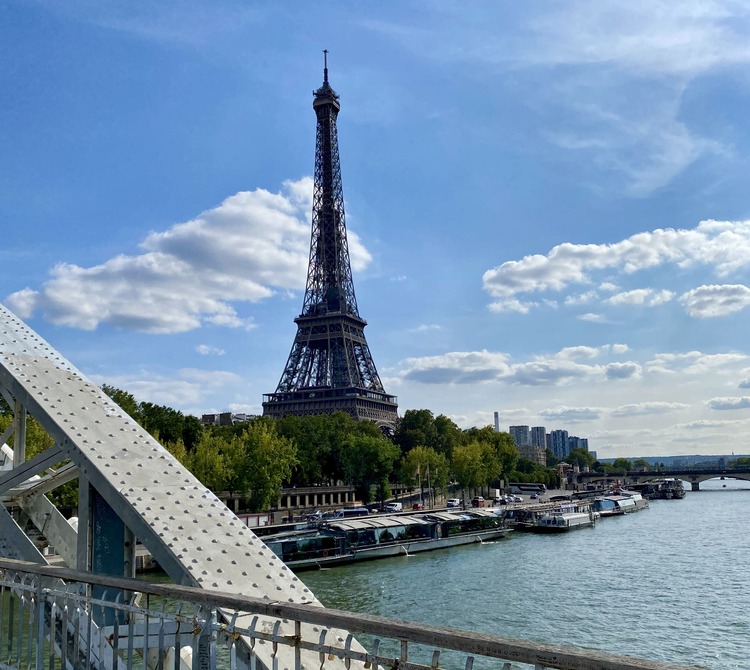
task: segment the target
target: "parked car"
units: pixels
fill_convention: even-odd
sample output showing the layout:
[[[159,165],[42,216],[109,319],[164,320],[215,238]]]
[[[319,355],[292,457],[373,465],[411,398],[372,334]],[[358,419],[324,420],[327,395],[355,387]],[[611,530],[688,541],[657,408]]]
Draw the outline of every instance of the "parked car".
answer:
[[[447,499],[447,507],[450,508],[459,508],[461,507],[461,503],[460,499],[457,498]]]
[[[475,507],[484,507],[484,498],[481,496],[477,496],[472,499],[472,506]]]
[[[424,509],[424,505],[421,503],[417,502],[412,505],[412,509],[415,510],[422,510]]]
[[[399,512],[403,511],[403,504],[399,502],[392,502],[386,504],[384,508],[385,512],[392,513]]]

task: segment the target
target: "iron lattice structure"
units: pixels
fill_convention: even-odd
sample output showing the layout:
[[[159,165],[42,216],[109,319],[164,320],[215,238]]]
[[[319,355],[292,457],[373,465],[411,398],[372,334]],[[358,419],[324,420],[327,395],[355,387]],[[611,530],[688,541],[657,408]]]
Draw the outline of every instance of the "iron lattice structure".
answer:
[[[345,411],[358,420],[370,420],[385,428],[393,427],[397,419],[397,398],[385,392],[363,332],[367,322],[359,316],[353,282],[347,238],[337,132],[337,117],[340,110],[339,96],[329,84],[326,62],[323,85],[314,92],[313,107],[317,117],[317,123],[311,243],[306,289],[301,314],[295,319],[298,329],[289,357],[275,393],[264,395],[264,415],[278,417],[290,414],[300,416]]]

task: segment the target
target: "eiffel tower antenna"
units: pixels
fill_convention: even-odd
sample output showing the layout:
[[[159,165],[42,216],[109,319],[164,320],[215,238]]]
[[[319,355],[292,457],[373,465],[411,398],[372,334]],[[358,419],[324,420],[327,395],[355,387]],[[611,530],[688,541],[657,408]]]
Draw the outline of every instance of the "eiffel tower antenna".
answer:
[[[339,97],[328,82],[328,50],[324,50],[324,82],[314,93],[313,106],[317,119],[311,243],[306,287],[301,314],[295,319],[298,329],[285,367],[275,393],[264,395],[263,409],[266,416],[329,414],[338,411],[348,412],[356,420],[371,420],[385,429],[393,428],[397,419],[397,398],[385,392],[363,332],[367,322],[359,315],[352,277],[347,238],[337,132],[337,117],[340,110]]]

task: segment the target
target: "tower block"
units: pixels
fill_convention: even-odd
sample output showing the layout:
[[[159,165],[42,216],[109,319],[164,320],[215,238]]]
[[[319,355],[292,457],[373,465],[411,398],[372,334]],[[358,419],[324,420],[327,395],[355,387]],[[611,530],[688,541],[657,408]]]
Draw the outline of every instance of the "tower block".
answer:
[[[370,420],[384,428],[394,427],[397,419],[397,398],[385,392],[363,332],[367,322],[359,316],[353,282],[347,238],[337,132],[337,117],[340,110],[339,97],[328,82],[327,51],[323,85],[314,92],[313,106],[317,120],[311,243],[305,295],[301,314],[294,320],[298,328],[289,357],[275,392],[264,395],[263,414],[271,417],[315,415],[344,411],[357,420]]]

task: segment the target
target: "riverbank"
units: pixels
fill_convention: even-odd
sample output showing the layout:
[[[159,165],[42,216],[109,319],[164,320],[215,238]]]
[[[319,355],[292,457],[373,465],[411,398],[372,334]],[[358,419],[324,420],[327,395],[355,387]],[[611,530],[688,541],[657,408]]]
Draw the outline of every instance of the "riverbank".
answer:
[[[744,670],[747,666],[745,650],[749,627],[744,599],[750,588],[750,574],[745,568],[745,557],[750,554],[750,536],[745,532],[746,516],[750,508],[750,488],[741,488],[738,482],[718,482],[698,492],[688,492],[683,500],[652,501],[649,511],[601,521],[591,530],[553,536],[513,533],[501,542],[472,545],[439,552],[352,565],[303,574],[304,582],[326,606],[426,623],[432,623],[561,645],[570,644],[669,662],[700,665],[713,670]]]

